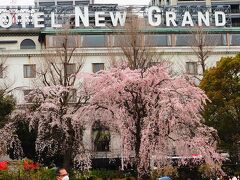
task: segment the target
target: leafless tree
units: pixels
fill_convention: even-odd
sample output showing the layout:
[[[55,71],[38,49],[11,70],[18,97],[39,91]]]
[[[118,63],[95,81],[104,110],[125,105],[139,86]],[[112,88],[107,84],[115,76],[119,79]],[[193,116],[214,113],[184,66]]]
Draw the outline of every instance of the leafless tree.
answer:
[[[2,54],[0,56],[0,79],[1,77],[0,84],[1,96],[4,96],[10,93],[13,89],[12,88],[13,83],[14,85],[14,81],[8,79],[6,75],[7,71],[7,67],[8,67],[6,63],[8,58],[8,55]]]
[[[209,57],[213,51],[213,49],[217,42],[212,35],[210,35],[208,31],[202,27],[199,27],[192,29],[191,33],[192,37],[189,43],[194,53],[197,57],[198,61],[198,64],[200,64],[201,70],[203,75],[206,70],[206,64]]]
[[[50,142],[58,142],[54,145],[58,148],[56,155],[62,154],[63,160],[63,166],[68,168],[79,153],[79,149],[84,152],[84,143],[80,134],[83,133],[82,123],[76,123],[72,118],[75,112],[85,105],[89,98],[88,94],[83,93],[84,89],[81,86],[81,82],[77,76],[84,64],[84,57],[80,48],[79,47],[79,35],[70,33],[68,27],[62,29],[58,29],[59,33],[52,35],[46,36],[45,40],[46,48],[42,50],[42,57],[39,58],[40,66],[35,67],[36,77],[33,81],[33,86],[34,90],[30,91],[28,95],[24,97],[30,104],[26,111],[32,113],[32,117],[30,121],[36,122],[35,129],[37,136],[42,138],[41,142],[38,137],[35,143]],[[55,100],[54,104],[58,107],[57,115],[58,119],[53,116],[52,114],[56,113],[56,110],[50,108],[46,113],[43,107],[40,105],[47,104],[51,98]],[[44,159],[46,153],[51,156],[51,143],[47,148],[38,152],[40,159]],[[45,122],[51,122],[51,123],[45,123],[45,129],[52,129],[47,131],[42,134],[38,131],[43,125],[40,120],[46,118]],[[60,122],[57,128],[50,125],[56,122],[53,121]],[[44,117],[39,117],[44,112],[49,115]],[[45,93],[49,90],[49,95]],[[37,102],[38,97],[42,97]],[[81,93],[77,92],[81,90]]]
[[[109,49],[111,56],[110,58],[112,63],[116,63],[116,61],[121,61],[126,63],[130,69],[141,69],[144,71],[150,66],[156,63],[163,62],[161,57],[162,53],[157,51],[154,42],[150,40],[152,40],[152,33],[145,31],[150,28],[146,23],[145,19],[136,14],[132,12],[127,12],[128,16],[126,18],[125,26],[116,28],[120,28],[121,32],[114,35],[114,41],[111,45]],[[117,46],[120,50],[116,52]]]
[[[80,40],[79,41],[80,36],[76,34],[70,34],[68,28],[64,28],[58,33],[52,36],[47,37],[46,39],[48,47],[42,51],[43,57],[41,66],[36,70],[39,78],[35,84],[39,84],[39,79],[42,83],[41,84],[45,86],[55,86],[59,85],[61,86],[68,87],[70,91],[66,95],[63,101],[63,105],[67,105],[71,101],[75,101],[75,105],[78,106],[83,102],[83,99],[74,97],[73,96],[77,95],[75,91],[76,88],[79,88],[80,84],[77,78],[77,74],[81,71],[84,63],[84,57],[82,54],[82,49],[78,48]]]

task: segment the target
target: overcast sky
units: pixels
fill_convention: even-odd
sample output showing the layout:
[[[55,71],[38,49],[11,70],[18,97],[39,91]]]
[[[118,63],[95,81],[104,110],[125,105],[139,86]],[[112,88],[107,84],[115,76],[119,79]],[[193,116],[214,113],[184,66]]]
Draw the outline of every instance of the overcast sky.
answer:
[[[142,5],[148,5],[150,1],[151,0],[95,0],[95,3],[111,3],[109,4],[114,3],[112,4],[117,3],[121,5],[135,5],[133,4]],[[32,5],[34,4],[34,0],[0,0],[0,6],[15,5]]]

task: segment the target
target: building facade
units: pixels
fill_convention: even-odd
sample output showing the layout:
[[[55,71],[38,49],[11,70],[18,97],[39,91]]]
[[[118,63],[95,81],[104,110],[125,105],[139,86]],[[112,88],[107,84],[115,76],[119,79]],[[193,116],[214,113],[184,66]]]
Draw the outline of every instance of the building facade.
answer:
[[[122,56],[120,47],[118,43],[124,29],[112,26],[109,12],[122,11],[122,7],[115,5],[88,5],[92,12],[96,11],[107,12],[104,16],[106,21],[105,26],[99,27],[95,27],[96,23],[96,13],[94,20],[89,12],[89,26],[76,28],[76,16],[73,15],[74,5],[82,4],[82,5],[94,3],[89,1],[65,0],[47,1],[49,0],[37,0],[35,8],[31,7],[23,8],[6,8],[1,12],[8,12],[14,14],[12,17],[14,24],[10,27],[0,29],[0,43],[1,65],[0,83],[2,87],[7,87],[11,89],[19,105],[28,103],[25,97],[32,89],[42,86],[39,77],[39,70],[44,66],[45,56],[48,53],[55,52],[56,48],[61,47],[64,37],[64,32],[68,32],[67,36],[70,48],[74,48],[73,59],[69,65],[69,74],[74,73],[76,63],[83,62],[82,72],[90,72],[95,73],[100,70],[110,67],[112,57],[110,53],[115,52],[119,57]],[[194,38],[199,37],[203,38],[205,42],[204,47],[209,53],[206,62],[206,68],[214,66],[219,59],[224,56],[233,56],[240,51],[240,28],[233,21],[232,16],[233,12],[229,12],[228,16],[231,21],[226,23],[226,26],[220,27],[216,27],[212,26],[208,27],[169,27],[161,26],[146,28],[143,34],[144,37],[142,43],[151,48],[164,60],[171,62],[171,67],[174,73],[186,73],[201,78],[203,73],[202,67],[197,54],[199,44],[194,44]],[[110,148],[102,147],[94,147],[96,150],[96,157],[120,157],[119,136],[116,134],[111,134],[111,141],[106,145]],[[36,22],[29,17],[36,11],[40,11],[45,12],[45,21],[38,19],[37,25],[45,27],[34,27]],[[97,129],[89,126],[84,134],[84,138],[92,142],[91,139]],[[30,14],[28,18],[25,28],[19,24],[24,22],[16,14],[16,12],[21,13],[26,12]],[[138,12],[141,8],[141,18],[145,22],[147,18],[145,15],[147,7],[135,7],[134,12]],[[200,9],[204,10],[209,5],[211,9],[220,7],[213,7],[214,1],[210,1],[210,5],[207,1]],[[187,1],[179,1],[172,0],[171,5],[177,6],[182,3],[187,3]],[[52,24],[62,24],[62,28],[54,28]],[[51,12],[55,12],[54,21],[49,19],[51,16]],[[161,2],[152,2],[156,4],[166,5],[167,1]],[[228,12],[229,7],[222,6],[220,9]],[[195,6],[190,7],[194,11]],[[65,15],[61,17],[61,12]],[[170,7],[166,6],[167,10]],[[83,23],[83,17],[81,23]]]

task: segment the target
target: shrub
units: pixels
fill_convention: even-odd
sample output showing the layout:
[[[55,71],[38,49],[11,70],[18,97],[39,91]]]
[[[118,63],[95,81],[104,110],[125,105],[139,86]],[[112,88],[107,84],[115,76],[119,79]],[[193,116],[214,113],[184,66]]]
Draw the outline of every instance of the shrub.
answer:
[[[1,161],[0,164],[0,171],[7,170],[8,168],[8,162],[6,161]]]
[[[4,161],[0,162],[0,179],[9,180],[44,180],[55,179],[55,170],[53,169],[49,169],[41,167],[40,164],[37,163],[30,160],[24,159],[26,160],[18,161],[12,161],[8,162]]]

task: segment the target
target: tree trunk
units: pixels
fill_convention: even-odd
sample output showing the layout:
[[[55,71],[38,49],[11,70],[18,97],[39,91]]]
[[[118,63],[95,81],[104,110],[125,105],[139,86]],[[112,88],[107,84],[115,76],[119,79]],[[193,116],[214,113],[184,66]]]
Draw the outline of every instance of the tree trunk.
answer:
[[[136,179],[139,180],[150,180],[151,178],[150,174],[149,171],[150,173],[150,169],[151,168],[147,167],[148,171],[147,172],[141,169],[143,168],[140,166],[140,162],[141,160],[138,155],[136,162],[136,169],[135,167],[136,175]]]
[[[142,170],[141,163],[140,150],[141,146],[142,126],[141,121],[142,123],[141,118],[138,118],[142,116],[139,115],[137,119],[136,124],[136,132],[135,139],[136,137],[135,148],[135,157],[136,155],[135,160],[136,160],[135,163],[136,163],[135,165],[136,179],[139,180],[148,180],[152,179],[150,177],[150,172],[149,174],[150,167],[144,168],[147,169],[147,173],[143,168]]]
[[[69,130],[69,138],[67,140],[66,145],[66,149],[63,151],[65,152],[63,162],[63,166],[67,169],[69,169],[72,165],[72,157],[74,150],[74,132],[70,123],[68,126],[71,130]]]
[[[72,152],[71,148],[70,148],[66,149],[66,150],[63,161],[63,167],[67,169],[67,170],[71,168],[72,160]]]

